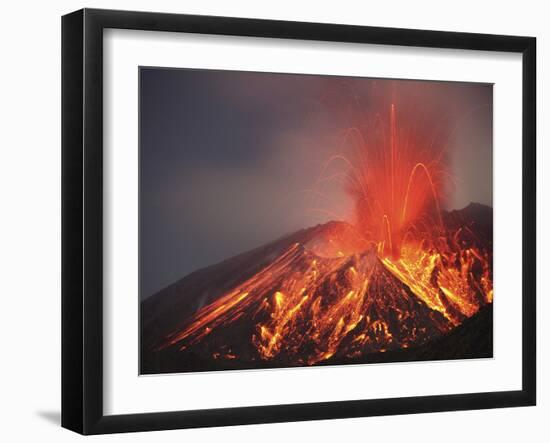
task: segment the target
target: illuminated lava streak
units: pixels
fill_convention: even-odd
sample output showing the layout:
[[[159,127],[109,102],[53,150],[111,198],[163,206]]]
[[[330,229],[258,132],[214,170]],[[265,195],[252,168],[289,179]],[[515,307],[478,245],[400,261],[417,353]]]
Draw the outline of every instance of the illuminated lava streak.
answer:
[[[250,361],[275,361],[292,365],[310,365],[334,358],[350,358],[402,348],[418,346],[448,332],[492,300],[492,239],[480,238],[468,222],[441,211],[442,200],[449,178],[444,162],[444,151],[427,138],[416,135],[410,128],[399,127],[395,108],[392,104],[386,124],[370,134],[367,141],[358,129],[351,129],[348,135],[355,143],[354,155],[347,157],[339,155],[330,159],[322,173],[335,163],[342,164],[345,189],[354,202],[355,213],[353,223],[335,222],[325,225],[318,235],[304,244],[295,243],[261,270],[212,303],[202,308],[159,344],[156,349],[176,348],[181,351],[191,350],[203,358]]]

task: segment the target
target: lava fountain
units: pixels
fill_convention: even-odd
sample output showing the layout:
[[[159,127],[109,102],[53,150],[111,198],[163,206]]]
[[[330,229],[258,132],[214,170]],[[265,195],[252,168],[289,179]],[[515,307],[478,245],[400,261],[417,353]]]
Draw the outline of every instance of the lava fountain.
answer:
[[[435,144],[435,140],[409,127],[399,128],[395,105],[391,103],[389,118],[385,120],[378,118],[366,137],[358,128],[349,128],[345,138],[353,143],[353,152],[347,156],[341,154],[331,157],[326,164],[318,184],[334,178],[343,178],[345,189],[354,203],[354,218],[352,222],[362,243],[366,240],[371,243],[375,243],[380,255],[399,259],[404,239],[418,231],[418,227],[423,224],[437,228],[442,226],[441,213],[441,206],[449,180],[448,169],[445,164],[445,149]],[[336,163],[344,165],[344,172],[327,176],[323,173]]]

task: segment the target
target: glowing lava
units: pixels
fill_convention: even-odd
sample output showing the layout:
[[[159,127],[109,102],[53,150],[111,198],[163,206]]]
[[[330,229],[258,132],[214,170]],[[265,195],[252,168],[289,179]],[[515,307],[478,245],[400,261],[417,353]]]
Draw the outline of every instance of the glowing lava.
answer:
[[[272,361],[293,365],[311,365],[334,358],[350,358],[420,345],[447,333],[492,300],[492,237],[478,232],[480,227],[470,221],[440,210],[449,176],[443,161],[443,150],[407,128],[399,128],[393,104],[387,124],[376,133],[369,134],[369,143],[356,128],[350,132],[357,144],[355,153],[351,159],[338,154],[327,163],[339,162],[344,166],[345,188],[355,204],[355,215],[352,225],[343,222],[328,224],[321,234],[303,244],[295,243],[257,273],[241,282],[232,290],[198,311],[158,345],[157,350],[175,348],[215,360]]]
[[[185,328],[169,337],[163,347],[178,346],[182,350],[195,346],[205,347],[213,354],[224,355],[218,349],[209,349],[209,343],[217,347],[221,340],[225,345],[235,339],[231,337],[216,337],[210,343],[207,337],[219,330],[229,333],[232,326],[245,328],[259,359],[267,360],[277,358],[296,363],[310,365],[328,359],[343,350],[345,355],[351,356],[408,346],[425,341],[451,329],[453,325],[442,314],[431,309],[385,268],[373,251],[340,258],[320,258],[312,254],[299,244],[295,244],[275,261],[227,295],[201,310]],[[238,343],[231,347],[232,353]]]

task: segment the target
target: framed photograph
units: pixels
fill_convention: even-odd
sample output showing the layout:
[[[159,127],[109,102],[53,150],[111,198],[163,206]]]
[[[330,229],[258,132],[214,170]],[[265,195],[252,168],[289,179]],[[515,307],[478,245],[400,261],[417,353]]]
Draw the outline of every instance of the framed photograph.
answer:
[[[536,214],[535,95],[535,38],[230,18],[84,9],[62,17],[62,167],[63,175],[62,426],[83,434],[92,434],[535,405],[536,400],[535,309]]]

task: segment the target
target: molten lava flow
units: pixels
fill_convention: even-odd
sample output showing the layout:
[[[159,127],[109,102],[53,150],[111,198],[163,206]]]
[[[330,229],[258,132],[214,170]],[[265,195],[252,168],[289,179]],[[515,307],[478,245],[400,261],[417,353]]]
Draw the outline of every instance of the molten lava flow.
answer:
[[[465,317],[469,317],[476,313],[481,306],[491,302],[493,297],[491,271],[490,267],[491,259],[489,252],[472,246],[464,249],[455,248],[426,250],[420,245],[409,242],[402,246],[400,258],[396,260],[387,257],[382,259],[385,266],[431,308],[442,313],[455,325],[460,324]]]
[[[275,261],[227,295],[199,311],[188,325],[168,338],[162,347],[177,346],[182,350],[198,345],[212,354],[219,358],[224,354],[217,349],[220,336],[212,339],[213,348],[209,349],[206,337],[218,330],[227,331],[233,325],[245,328],[258,358],[265,360],[276,359],[297,364],[313,364],[330,358],[338,353],[343,356],[352,356],[410,346],[416,343],[422,343],[451,329],[452,325],[443,315],[431,309],[414,295],[407,287],[388,272],[373,251],[340,258],[321,258],[312,254],[299,244],[295,244]],[[224,345],[232,341],[230,334],[223,338]]]
[[[492,235],[483,234],[476,223],[440,210],[447,176],[442,150],[407,128],[399,128],[395,108],[392,104],[388,125],[366,141],[358,130],[352,130],[358,140],[355,154],[351,159],[338,155],[328,163],[339,161],[346,166],[346,190],[356,204],[354,224],[330,223],[322,233],[302,244],[296,242],[261,270],[212,303],[202,308],[157,346],[157,350],[172,348],[192,352],[204,359],[256,361],[274,361],[289,365],[311,365],[330,359],[344,359],[421,345],[448,332],[492,300]]]

